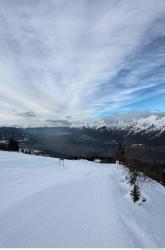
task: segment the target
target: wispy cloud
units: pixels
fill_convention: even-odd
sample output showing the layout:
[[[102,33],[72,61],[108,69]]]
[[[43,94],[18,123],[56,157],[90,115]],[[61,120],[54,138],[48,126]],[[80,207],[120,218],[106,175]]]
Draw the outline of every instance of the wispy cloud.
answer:
[[[16,114],[17,116],[24,117],[36,117],[37,116],[34,112],[30,111],[26,112]]]
[[[115,121],[114,120],[118,121],[119,120],[125,121],[126,120],[128,121],[129,120],[141,118],[147,118],[153,115],[153,116],[157,116],[158,118],[163,117],[165,116],[165,112],[162,112],[158,111],[152,112],[149,110],[144,110],[142,111],[137,110],[133,111],[130,111],[122,114],[120,113],[116,113],[114,114],[115,115],[104,117],[105,120]]]
[[[157,109],[157,104],[163,110],[162,99],[152,106],[150,101],[147,107],[147,100],[154,100],[165,93],[165,74],[164,70],[165,62],[165,0],[151,0],[139,1],[97,0],[49,0],[45,1],[39,0],[0,0],[0,108],[0,124],[9,124],[32,125],[39,124],[43,125],[46,120],[65,120],[69,117],[69,123],[98,118],[111,113],[136,109],[137,103],[145,103],[145,108]],[[25,115],[20,116],[16,114],[29,114],[36,114],[31,116]]]
[[[49,119],[45,121],[46,123],[46,124],[59,127],[69,127],[73,124],[67,120],[52,120],[50,119],[49,121]]]

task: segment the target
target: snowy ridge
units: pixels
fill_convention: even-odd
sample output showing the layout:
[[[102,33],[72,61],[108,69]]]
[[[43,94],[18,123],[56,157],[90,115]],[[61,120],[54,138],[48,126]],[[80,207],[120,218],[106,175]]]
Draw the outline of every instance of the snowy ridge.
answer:
[[[152,132],[156,132],[158,134],[156,135],[163,133],[165,130],[165,117],[159,117],[155,115],[152,115],[146,118],[138,118],[130,120],[99,120],[92,123],[89,123],[85,126],[87,127],[95,129],[99,129],[100,128],[105,127],[110,130],[114,130],[127,131],[130,133],[134,133],[135,134],[141,132],[148,133]]]

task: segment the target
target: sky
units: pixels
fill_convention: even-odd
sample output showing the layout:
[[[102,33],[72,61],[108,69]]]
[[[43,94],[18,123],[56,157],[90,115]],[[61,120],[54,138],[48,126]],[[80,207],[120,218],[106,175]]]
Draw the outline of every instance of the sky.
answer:
[[[81,0],[0,0],[0,125],[38,126],[64,126],[77,125],[87,121],[95,120],[111,116],[139,112],[143,114],[147,109],[149,113],[156,112],[160,113],[165,111],[165,0]]]

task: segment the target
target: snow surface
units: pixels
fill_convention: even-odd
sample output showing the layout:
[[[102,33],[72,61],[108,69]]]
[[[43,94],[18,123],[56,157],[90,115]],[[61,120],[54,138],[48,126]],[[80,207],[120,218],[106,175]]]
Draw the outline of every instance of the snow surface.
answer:
[[[65,160],[64,167],[59,167],[59,159],[36,156],[32,156],[19,153],[0,152],[0,247],[165,247],[165,218],[164,214],[165,208],[165,188],[156,182],[148,183],[143,183],[141,187],[142,195],[148,200],[139,205],[141,203],[134,203],[130,197],[130,186],[125,179],[126,170],[122,167],[115,164],[101,164],[82,160],[76,161]]]

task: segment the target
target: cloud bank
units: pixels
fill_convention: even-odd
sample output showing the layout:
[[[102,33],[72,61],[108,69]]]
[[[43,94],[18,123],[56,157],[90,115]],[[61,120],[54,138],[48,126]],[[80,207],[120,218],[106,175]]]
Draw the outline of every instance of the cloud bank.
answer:
[[[146,110],[140,111],[136,110],[138,111],[131,111],[121,114],[119,113],[115,113],[115,114],[108,117],[109,116],[104,117],[105,120],[114,121],[127,121],[135,119],[143,118],[147,118],[152,116],[156,116],[158,118],[165,117],[165,112],[158,112],[160,111],[151,112],[150,110]]]
[[[10,125],[15,124],[26,126],[44,126],[45,122],[52,124],[61,121],[76,124],[89,120],[96,119],[119,112],[148,109],[152,111],[158,109],[164,111],[165,83],[165,0],[140,0],[136,1],[128,0],[123,1],[117,0],[92,0],[46,0],[0,0],[0,125]]]

